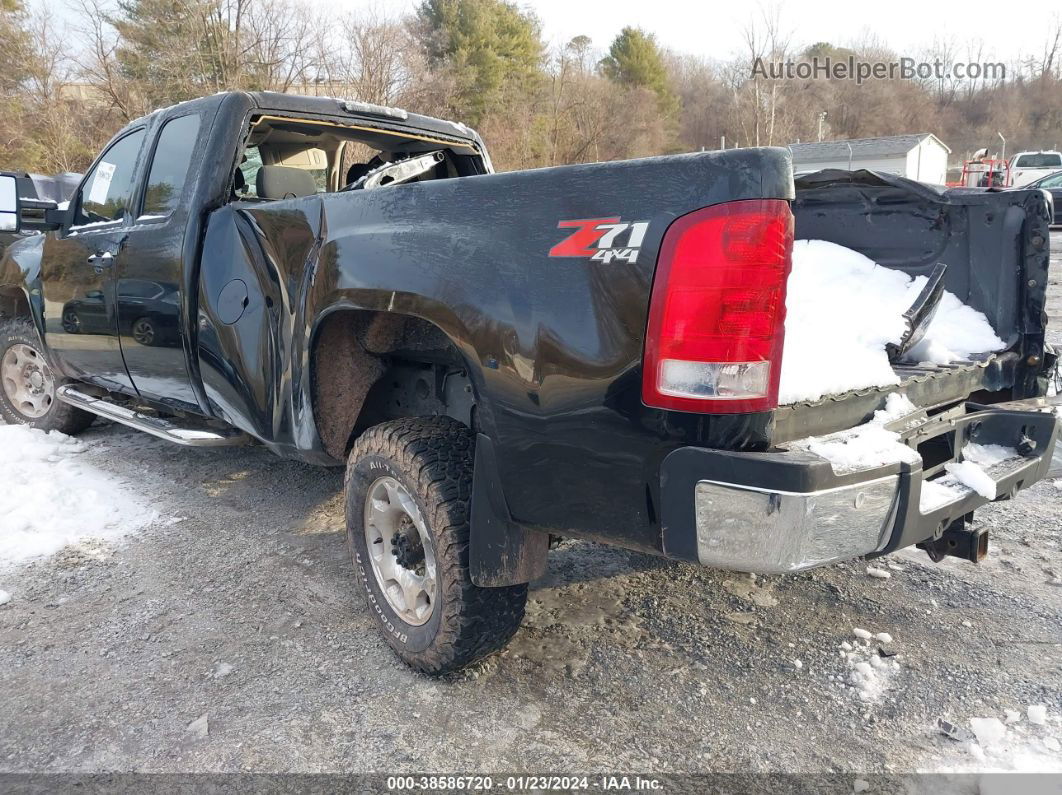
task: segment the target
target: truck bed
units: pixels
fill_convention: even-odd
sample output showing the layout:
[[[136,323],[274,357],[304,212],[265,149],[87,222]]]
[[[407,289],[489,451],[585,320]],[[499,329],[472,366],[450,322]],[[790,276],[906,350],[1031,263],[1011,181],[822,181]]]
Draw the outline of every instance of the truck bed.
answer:
[[[930,409],[968,399],[979,393],[994,392],[1011,382],[1019,359],[1014,351],[988,353],[973,357],[968,361],[942,365],[920,364],[896,364],[893,368],[900,380],[899,384],[866,388],[829,396],[817,401],[797,403],[779,407],[775,413],[775,429],[771,439],[777,444],[808,436],[820,435],[861,424],[871,419],[876,410],[883,408],[888,394],[902,391],[918,407]]]
[[[938,188],[876,172],[826,170],[797,179],[794,209],[797,239],[825,240],[854,249],[878,263],[915,277],[929,273],[938,262],[948,264],[944,286],[965,304],[983,313],[1009,350],[970,356],[969,360],[948,365],[901,364],[894,366],[900,384],[855,390],[814,401],[780,406],[774,413],[771,440],[774,444],[849,428],[869,420],[891,392],[903,391],[916,406],[930,410],[971,399],[985,404],[1037,395],[1037,366],[1043,351],[1048,254],[1048,222],[1044,198],[1039,191],[991,191]],[[843,366],[824,355],[823,367]]]

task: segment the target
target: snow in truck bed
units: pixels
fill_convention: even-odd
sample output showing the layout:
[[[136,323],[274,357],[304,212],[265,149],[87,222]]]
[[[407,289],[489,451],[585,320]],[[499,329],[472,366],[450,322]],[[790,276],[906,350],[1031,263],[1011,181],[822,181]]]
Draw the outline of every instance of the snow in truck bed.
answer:
[[[898,385],[902,382],[887,358],[886,343],[899,344],[906,329],[903,317],[928,281],[922,276],[913,279],[902,272],[880,266],[859,252],[823,240],[803,240],[795,242],[786,304],[787,312],[779,398],[781,404],[811,401],[857,389]],[[973,355],[998,351],[1006,348],[983,314],[965,305],[953,294],[945,291],[925,338],[907,354],[912,363],[948,364],[969,359]]]

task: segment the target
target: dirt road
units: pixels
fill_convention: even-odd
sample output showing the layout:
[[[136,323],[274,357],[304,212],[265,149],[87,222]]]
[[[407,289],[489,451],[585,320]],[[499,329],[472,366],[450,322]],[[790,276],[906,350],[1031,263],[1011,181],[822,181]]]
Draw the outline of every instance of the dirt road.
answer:
[[[0,771],[553,771],[895,771],[1058,766],[1062,685],[1062,491],[1047,481],[1012,502],[987,506],[976,518],[991,530],[991,557],[981,567],[953,560],[935,566],[921,552],[905,552],[874,565],[889,578],[868,576],[866,562],[846,563],[794,576],[758,577],[706,570],[589,544],[568,542],[552,554],[547,578],[534,584],[526,623],[509,650],[463,674],[438,682],[413,673],[398,663],[364,615],[347,555],[339,500],[341,473],[278,460],[262,449],[186,451],[114,426],[98,424],[85,437],[94,447],[83,455],[127,484],[161,518],[124,542],[72,551],[0,574],[11,601],[0,608]],[[970,741],[971,718],[1006,717],[1006,709],[1019,713],[1004,745],[984,759]],[[1047,725],[1030,723],[1026,707],[1047,705]],[[941,735],[938,717],[960,726],[960,740]],[[1062,315],[1062,288],[1055,284],[1051,313]],[[892,637],[860,641],[854,627]]]

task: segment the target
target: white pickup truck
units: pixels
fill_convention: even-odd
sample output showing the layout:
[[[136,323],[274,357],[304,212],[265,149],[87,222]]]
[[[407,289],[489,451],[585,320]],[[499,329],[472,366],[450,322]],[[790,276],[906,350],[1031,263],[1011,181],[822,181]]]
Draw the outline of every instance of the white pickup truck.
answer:
[[[1045,176],[1062,169],[1062,153],[1052,150],[1047,151],[1023,152],[1016,154],[1010,162],[1008,187],[1023,187]]]

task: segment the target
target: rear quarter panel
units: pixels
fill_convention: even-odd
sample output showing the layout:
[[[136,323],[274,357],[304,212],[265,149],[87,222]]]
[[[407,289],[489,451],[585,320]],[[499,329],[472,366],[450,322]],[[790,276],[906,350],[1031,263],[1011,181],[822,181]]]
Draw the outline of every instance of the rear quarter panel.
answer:
[[[464,355],[476,393],[479,428],[494,440],[504,494],[515,522],[652,550],[661,549],[655,509],[659,462],[673,447],[692,443],[752,450],[766,445],[769,414],[704,416],[646,409],[640,401],[642,347],[654,268],[661,239],[673,219],[699,208],[742,198],[793,198],[788,153],[779,149],[747,149],[479,176],[253,205],[232,205],[211,215],[203,250],[201,361],[206,387],[228,418],[288,454],[318,460],[323,454],[313,426],[308,353],[315,329],[329,313],[350,307],[420,316],[441,328]],[[550,256],[550,250],[572,233],[559,222],[595,218],[649,223],[636,263]],[[252,284],[250,303],[240,321],[227,327],[212,313],[220,290],[234,277]],[[229,348],[248,352],[224,374],[207,362]],[[211,335],[218,340],[215,354],[209,350]]]

